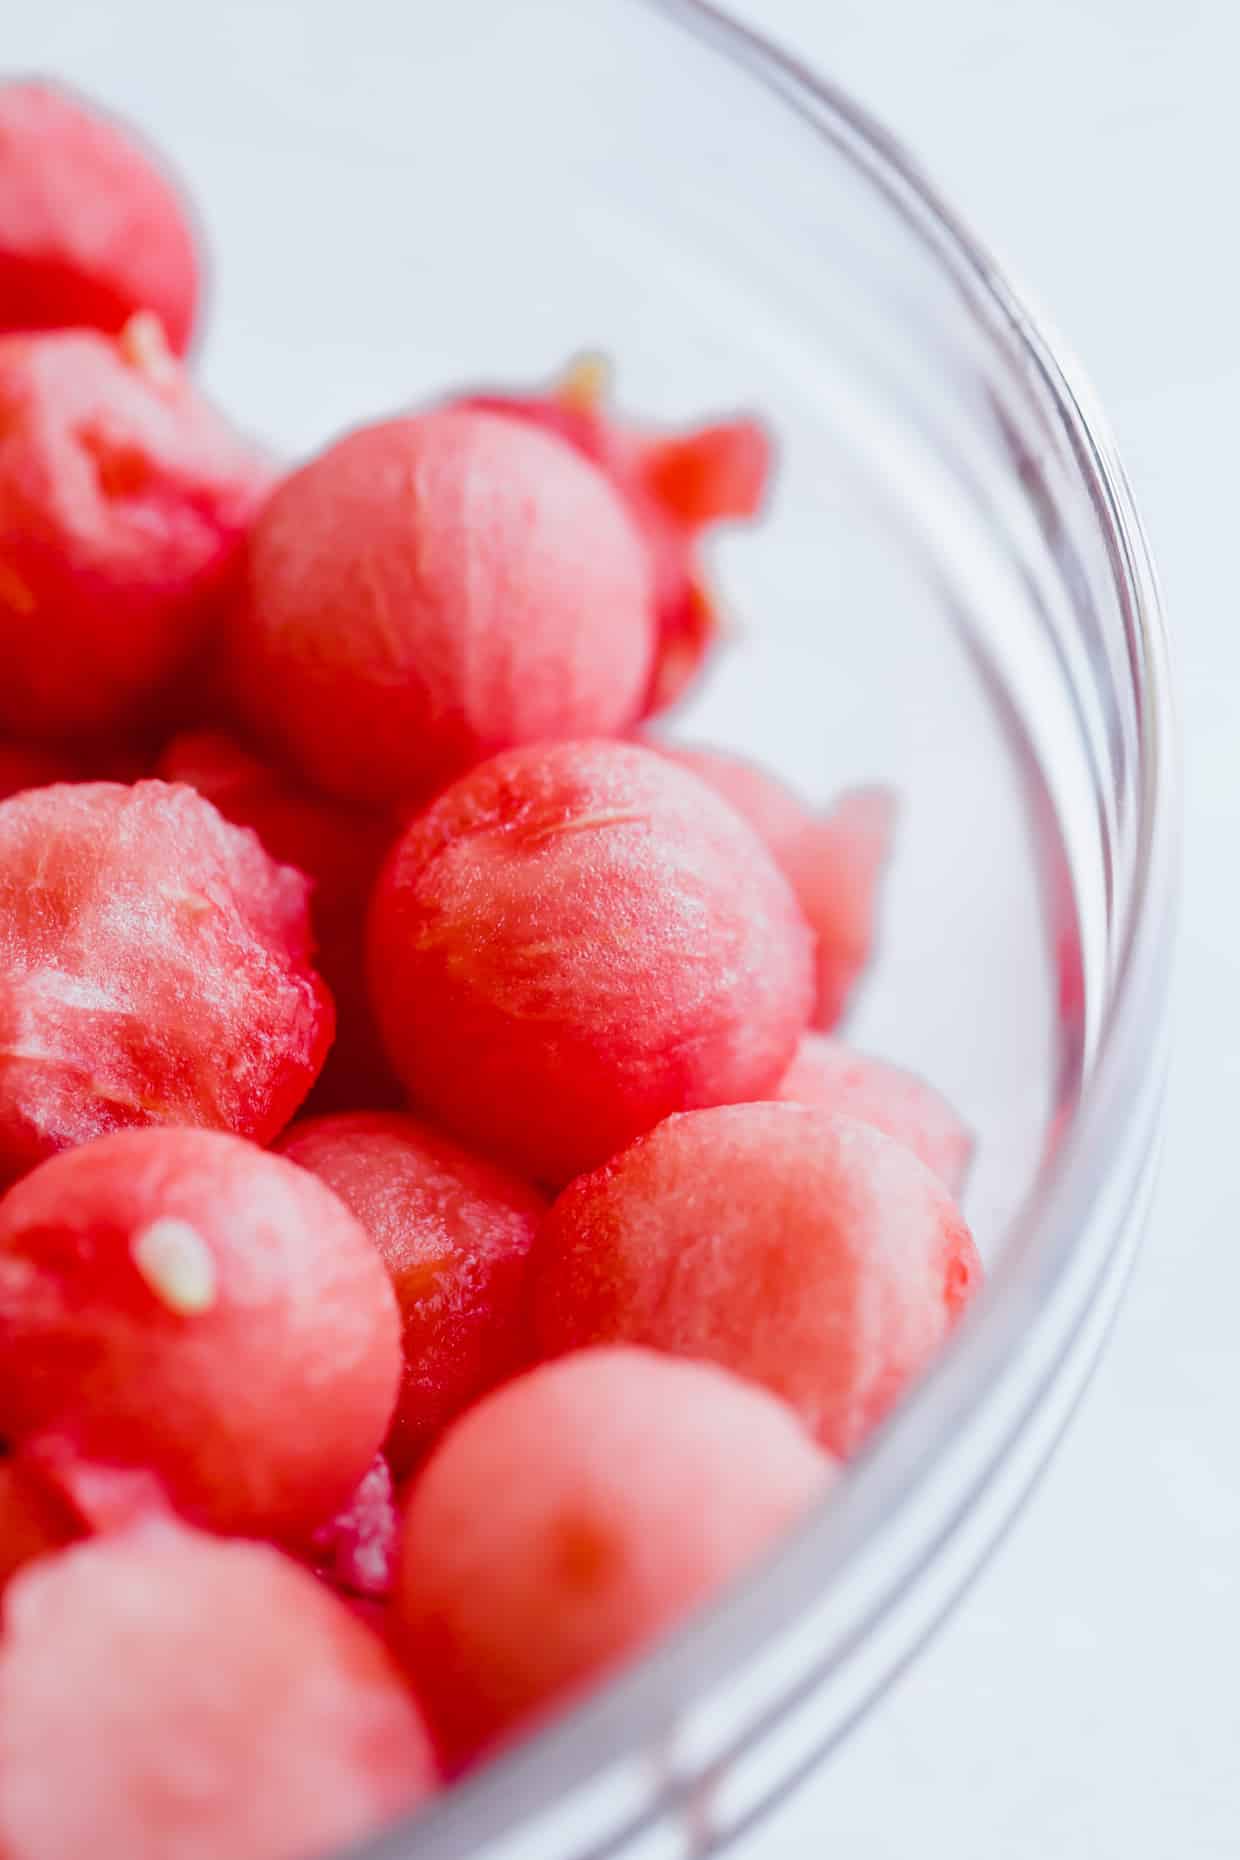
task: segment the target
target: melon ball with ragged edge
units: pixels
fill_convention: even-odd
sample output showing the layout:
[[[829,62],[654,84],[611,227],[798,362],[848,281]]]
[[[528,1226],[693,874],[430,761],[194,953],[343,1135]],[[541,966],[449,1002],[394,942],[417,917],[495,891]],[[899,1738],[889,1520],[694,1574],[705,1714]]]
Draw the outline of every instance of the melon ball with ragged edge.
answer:
[[[253,834],[231,826],[192,789],[158,782],[60,785],[28,791],[0,803],[0,1183],[13,1179],[47,1156],[126,1126],[187,1124],[226,1129],[267,1142],[287,1123],[321,1070],[334,1025],[331,1000],[311,963],[307,884],[302,875],[271,860]]]

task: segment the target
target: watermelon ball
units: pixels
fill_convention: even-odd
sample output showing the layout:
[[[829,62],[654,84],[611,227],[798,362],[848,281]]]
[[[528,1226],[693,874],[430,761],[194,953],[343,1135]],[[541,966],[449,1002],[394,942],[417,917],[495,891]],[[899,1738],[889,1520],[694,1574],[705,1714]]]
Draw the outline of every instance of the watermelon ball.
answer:
[[[0,1206],[0,1434],[19,1443],[64,1439],[83,1460],[156,1472],[173,1505],[198,1522],[226,1531],[282,1536],[310,1530],[334,1514],[370,1466],[388,1429],[400,1374],[399,1319],[387,1275],[370,1239],[339,1199],[309,1173],[240,1139],[214,1132],[168,1129],[121,1132],[50,1160],[9,1191]]]
[[[115,121],[59,87],[31,80],[0,83],[0,329],[39,330],[86,326],[115,335],[135,312],[151,311],[159,318],[173,351],[182,355],[188,347],[199,294],[199,261],[186,208],[178,192],[142,146]]]
[[[271,857],[306,874],[312,882],[310,905],[316,963],[336,1002],[336,1037],[310,1097],[314,1110],[398,1106],[402,1097],[386,1060],[371,1010],[365,960],[366,921],[370,895],[396,828],[389,818],[328,800],[305,789],[223,732],[201,729],[179,733],[165,748],[155,771],[166,781],[187,783],[212,802],[225,819],[254,830]]]
[[[813,811],[776,777],[745,759],[718,750],[663,743],[651,745],[695,773],[729,802],[758,832],[786,876],[817,939],[818,976],[814,1026],[827,1031],[841,1020],[873,952],[879,885],[889,856],[896,806],[893,794],[879,786],[846,791],[825,814]]]
[[[17,1459],[0,1459],[0,1589],[4,1589],[17,1571],[38,1557],[58,1552],[81,1533],[81,1528],[70,1507],[29,1468]]]
[[[234,680],[251,723],[308,780],[328,793],[377,804],[424,797],[493,752],[528,741],[623,730],[635,720],[649,673],[654,639],[647,564],[624,508],[602,474],[543,433],[488,413],[449,409],[369,427],[351,434],[284,481],[255,529],[234,637]]]
[[[872,1127],[794,1103],[750,1103],[693,1112],[669,1119],[602,1168],[570,1185],[553,1206],[539,1239],[533,1270],[534,1325],[544,1354],[625,1341],[716,1363],[766,1386],[794,1406],[823,1446],[840,1457],[850,1454],[932,1358],[981,1280],[981,1266],[969,1231],[942,1183],[910,1152]]]
[[[597,358],[584,358],[549,392],[528,394],[492,393],[470,395],[459,404],[499,413],[551,432],[605,472],[623,498],[647,550],[653,580],[657,627],[656,655],[643,705],[644,716],[669,707],[695,679],[719,634],[719,619],[700,565],[700,534],[720,521],[753,519],[760,511],[771,472],[771,444],[763,425],[748,416],[716,422],[681,433],[660,432],[616,418],[606,407],[607,369]]]
[[[528,1185],[407,1115],[360,1112],[307,1120],[292,1127],[279,1144],[280,1152],[316,1175],[335,1191],[367,1230],[388,1267],[401,1311],[405,1371],[387,1449],[399,1472],[407,1470],[462,1408],[515,1369],[527,1347],[523,1320],[528,1257],[547,1204]]]
[[[775,1095],[778,1100],[800,1103],[848,1116],[882,1131],[916,1155],[958,1197],[964,1184],[974,1147],[972,1134],[946,1099],[923,1079],[894,1065],[860,1053],[819,1033],[806,1034]]]
[[[429,1797],[436,1787],[436,1767],[422,1715],[382,1642],[307,1572],[267,1545],[215,1540],[166,1521],[88,1542],[24,1572],[7,1591],[0,1657],[0,1846],[8,1860],[222,1860],[301,1860],[362,1838]]]
[[[168,690],[198,647],[226,599],[240,543],[269,487],[269,469],[202,399],[168,352],[155,321],[139,316],[116,339],[84,331],[0,338],[0,649],[6,674],[0,684],[0,725],[42,741],[125,730],[162,712]]]
[[[833,1469],[785,1405],[714,1366],[680,1362],[636,1348],[590,1350],[531,1371],[491,1394],[452,1426],[414,1484],[403,1522],[390,1614],[394,1643],[409,1665],[448,1768],[455,1769],[494,1742],[569,1699],[697,1608],[767,1549],[827,1487]]]
[[[415,1100],[478,1149],[501,1159],[531,1180],[558,1185],[600,1162],[673,1110],[760,1096],[774,1088],[790,1062],[811,1006],[812,941],[788,885],[748,826],[694,777],[639,745],[589,740],[513,750],[464,777],[415,820],[394,849],[371,906],[371,975],[377,1013],[393,1064]]]
[[[86,783],[27,791],[0,804],[0,1185],[54,1153],[127,1126],[185,1124],[227,1129],[266,1143],[287,1124],[319,1072],[332,1034],[332,1002],[310,964],[307,882],[269,858],[252,834],[232,827],[194,790],[153,781],[136,784]]]

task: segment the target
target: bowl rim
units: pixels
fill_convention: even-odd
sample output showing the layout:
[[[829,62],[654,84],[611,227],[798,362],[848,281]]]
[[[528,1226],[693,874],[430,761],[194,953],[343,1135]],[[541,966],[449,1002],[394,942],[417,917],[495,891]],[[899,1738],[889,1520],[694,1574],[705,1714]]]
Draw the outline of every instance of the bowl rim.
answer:
[[[887,1585],[876,1584],[864,1620],[844,1623],[798,1688],[813,1687],[895,1605],[900,1590],[938,1556],[971,1501],[987,1486],[1068,1359],[1120,1249],[1120,1227],[1148,1183],[1137,1163],[1118,1185],[1096,1163],[1135,1146],[1143,1159],[1154,1144],[1166,1058],[1167,1014],[1179,863],[1179,765],[1172,679],[1161,596],[1144,530],[1104,415],[1076,360],[896,137],[842,89],[707,0],[639,0],[773,92],[864,172],[991,319],[995,331],[1031,368],[1092,503],[1124,627],[1136,705],[1138,783],[1134,847],[1118,951],[1099,1022],[1094,1058],[1068,1137],[1045,1165],[977,1310],[957,1328],[949,1348],[850,1466],[848,1480],[751,1574],[597,1690],[377,1837],[349,1850],[355,1860],[457,1860],[532,1821],[636,1751],[742,1669],[770,1636],[790,1628],[901,1521],[931,1459],[956,1430],[972,1434],[973,1450],[949,1509],[911,1542]],[[727,1738],[619,1805],[613,1827],[572,1850],[600,1860],[691,1793],[754,1733]],[[838,1735],[878,1696],[905,1661],[891,1663]],[[974,1563],[993,1545],[1037,1471],[1037,1467]],[[978,1421],[994,1423],[980,1450]],[[1112,1221],[1100,1217],[1110,1196]]]

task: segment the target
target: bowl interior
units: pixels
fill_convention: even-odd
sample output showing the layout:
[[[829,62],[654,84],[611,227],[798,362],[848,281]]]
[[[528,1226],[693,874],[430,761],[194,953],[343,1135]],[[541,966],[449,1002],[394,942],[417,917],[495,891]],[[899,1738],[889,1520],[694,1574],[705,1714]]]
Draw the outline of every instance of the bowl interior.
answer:
[[[848,784],[887,782],[900,797],[899,835],[883,901],[881,950],[847,1031],[856,1043],[926,1073],[957,1104],[979,1137],[966,1208],[985,1254],[999,1258],[1052,1150],[1069,1134],[1114,970],[1116,875],[1136,831],[1137,721],[1113,693],[1128,678],[1113,573],[1070,439],[1049,415],[1030,357],[983,278],[944,260],[943,231],[844,116],[815,122],[787,97],[682,30],[694,0],[536,0],[401,6],[390,0],[155,9],[144,0],[59,0],[52,24],[31,7],[7,24],[8,61],[73,79],[147,129],[174,157],[201,208],[214,276],[199,364],[210,388],[238,419],[295,459],[351,425],[466,385],[538,384],[585,348],[614,359],[618,403],[657,422],[750,408],[766,415],[778,439],[780,468],[767,520],[718,544],[713,570],[733,623],[727,651],[669,725],[678,735],[751,753],[821,802]]]
[[[864,176],[730,63],[704,55],[660,12],[620,0],[586,8],[552,0],[512,8],[471,0],[448,7],[250,8],[238,0],[186,13],[115,0],[105,31],[91,7],[62,5],[57,33],[22,25],[30,60],[77,78],[147,127],[174,154],[201,206],[214,272],[201,364],[209,384],[236,416],[295,458],[351,424],[469,383],[538,383],[584,348],[615,359],[618,400],[635,412],[668,422],[741,407],[761,410],[778,434],[781,467],[767,522],[721,540],[714,561],[734,635],[709,678],[674,720],[678,734],[752,752],[820,800],[855,782],[889,782],[901,797],[898,839],[883,906],[881,954],[848,1030],[856,1042],[927,1073],[958,1105],[980,1138],[967,1212],[992,1253],[1041,1163],[1051,1109],[1071,1084],[1048,945],[1047,863],[1059,861],[1056,784],[1045,767],[1057,676],[1021,525],[1022,485],[1000,414],[1004,389],[960,299]]]

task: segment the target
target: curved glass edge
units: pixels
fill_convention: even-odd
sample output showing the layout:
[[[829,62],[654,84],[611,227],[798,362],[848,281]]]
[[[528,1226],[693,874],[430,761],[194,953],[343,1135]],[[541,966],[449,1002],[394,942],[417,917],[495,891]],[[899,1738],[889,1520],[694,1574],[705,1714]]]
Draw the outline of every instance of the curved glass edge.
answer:
[[[349,1860],[519,1860],[603,1860],[661,1816],[685,1815],[685,1850],[700,1853],[730,1837],[851,1726],[932,1630],[1013,1515],[1070,1416],[1117,1306],[1153,1180],[1167,1041],[1167,1004],[1178,875],[1178,768],[1171,678],[1160,596],[1146,539],[1103,415],[1061,344],[894,138],[844,94],[702,0],[643,0],[773,90],[866,172],[986,315],[997,338],[1032,364],[1046,408],[1070,446],[1104,539],[1125,631],[1136,703],[1141,776],[1133,865],[1124,897],[1113,982],[1103,1013],[1095,1062],[1072,1131],[1044,1169],[978,1310],[962,1325],[942,1359],[853,1465],[846,1485],[746,1581],[599,1692],[413,1817],[350,1851]],[[804,1748],[777,1760],[749,1807],[721,1815],[712,1805],[732,1762],[794,1720],[812,1693],[815,1725]],[[921,1608],[900,1610],[916,1578],[938,1565],[949,1572]],[[657,1747],[660,1761],[634,1760]]]

